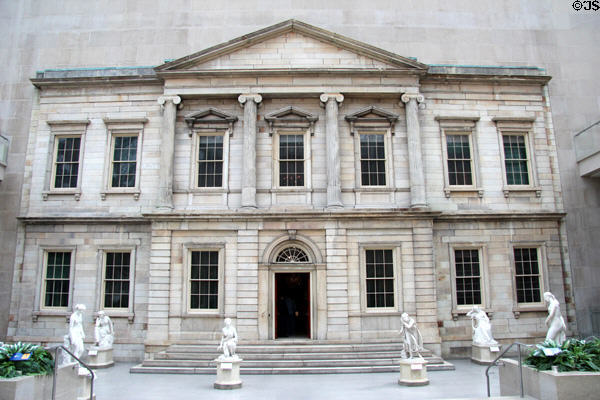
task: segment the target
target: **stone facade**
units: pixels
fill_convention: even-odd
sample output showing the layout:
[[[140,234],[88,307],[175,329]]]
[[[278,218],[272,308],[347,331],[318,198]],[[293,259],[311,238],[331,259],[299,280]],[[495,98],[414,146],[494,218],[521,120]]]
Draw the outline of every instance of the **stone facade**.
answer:
[[[401,311],[415,316],[428,348],[445,355],[463,353],[470,344],[470,321],[464,315],[468,309],[456,304],[452,250],[470,248],[480,252],[482,305],[491,315],[496,340],[535,340],[544,336],[544,304],[518,304],[515,292],[513,248],[535,248],[539,258],[541,291],[551,290],[561,302],[574,330],[574,310],[568,300],[572,290],[554,133],[546,86],[549,78],[536,68],[432,67],[306,24],[290,20],[155,68],[43,71],[32,80],[40,95],[33,108],[21,207],[23,228],[18,237],[19,261],[14,271],[9,340],[61,341],[71,304],[83,303],[96,312],[103,307],[104,254],[108,251],[130,251],[133,258],[129,307],[108,311],[116,326],[115,358],[133,359],[169,344],[216,340],[224,317],[232,318],[243,340],[263,341],[276,339],[277,274],[296,272],[309,275],[307,338],[317,341],[365,341],[397,338]],[[216,307],[199,311],[190,305],[190,253],[204,248],[219,253]],[[365,252],[371,249],[386,249],[393,255],[393,306],[378,309],[366,303]],[[54,310],[43,306],[45,254],[55,249],[73,254],[68,305]],[[124,132],[138,137],[136,184],[124,190],[111,186],[111,139]],[[75,189],[53,190],[55,140],[62,135],[81,137],[80,171]],[[223,137],[223,184],[210,188],[198,187],[198,135],[205,132]],[[446,136],[458,131],[470,137],[474,184],[459,187],[448,183]],[[302,136],[304,183],[290,188],[279,183],[278,140],[286,131]],[[524,134],[530,181],[528,185],[507,185],[502,146],[503,132]],[[361,184],[361,133],[380,133],[384,150],[385,185]],[[276,260],[278,252],[293,245],[307,254],[307,262],[286,264]]]

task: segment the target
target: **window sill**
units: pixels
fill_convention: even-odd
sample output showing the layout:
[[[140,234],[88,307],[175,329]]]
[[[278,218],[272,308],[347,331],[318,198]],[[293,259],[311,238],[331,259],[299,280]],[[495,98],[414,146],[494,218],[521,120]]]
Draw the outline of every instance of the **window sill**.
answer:
[[[216,312],[186,312],[179,314],[169,315],[169,317],[190,318],[216,318],[220,319],[227,318],[234,318],[237,316],[223,313],[218,311]]]
[[[525,305],[521,305],[514,308],[513,307],[513,312],[515,319],[519,318],[521,313],[528,312],[547,312],[547,307],[543,304],[534,304],[530,306]]]
[[[376,310],[366,310],[356,313],[349,313],[350,318],[351,317],[364,317],[387,316],[401,316],[402,312],[397,310],[385,309],[380,311]]]
[[[128,323],[133,323],[135,318],[135,313],[131,312],[126,312],[114,310],[107,309],[103,309],[100,311],[104,311],[106,315],[110,317],[111,318],[126,318],[128,319]],[[95,313],[95,317],[97,317],[97,313]]]
[[[444,193],[446,198],[450,198],[452,193],[471,193],[475,194],[476,193],[479,198],[482,198],[484,193],[483,189],[479,187],[456,187],[448,186],[444,188]]]
[[[303,187],[277,187],[279,188],[274,188],[269,191],[272,193],[312,193],[312,189],[311,188]]]
[[[100,192],[101,199],[102,201],[106,200],[107,195],[132,195],[134,200],[138,201],[141,193],[141,192],[139,188],[134,188],[128,189],[125,188],[116,190],[118,189],[105,190]]]
[[[391,193],[396,191],[396,189],[388,186],[367,186],[369,187],[364,187],[356,188],[352,191],[357,192],[372,192],[387,193]]]
[[[53,190],[43,191],[42,194],[42,200],[47,201],[49,196],[59,196],[72,195],[76,201],[79,201],[81,196],[81,190],[77,188],[78,189],[58,190]]]
[[[458,320],[459,316],[461,316],[465,315],[473,309],[471,308],[453,308],[451,312],[453,320],[456,321]],[[489,318],[492,319],[493,314],[493,310],[486,308],[480,307],[481,310],[485,311]]]
[[[68,324],[72,311],[66,310],[37,310],[39,311],[34,311],[32,314],[32,320],[33,322],[37,322],[40,316],[45,317],[65,317]]]
[[[511,193],[535,193],[536,198],[537,197],[541,197],[541,187],[527,186],[521,186],[523,187],[515,186],[505,186],[503,189],[504,197],[509,197]]]
[[[227,188],[217,187],[208,187],[206,188],[194,188],[186,190],[176,190],[172,193],[185,193],[198,195],[199,194],[222,194],[229,193],[229,190]]]

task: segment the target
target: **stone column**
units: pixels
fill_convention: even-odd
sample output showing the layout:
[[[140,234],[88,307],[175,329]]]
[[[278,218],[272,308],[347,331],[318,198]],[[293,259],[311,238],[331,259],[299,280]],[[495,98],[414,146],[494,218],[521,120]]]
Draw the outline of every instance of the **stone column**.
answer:
[[[238,97],[238,101],[244,106],[244,121],[243,144],[242,167],[242,183],[241,206],[247,208],[257,208],[256,197],[256,137],[257,133],[256,126],[258,104],[262,101],[262,97],[258,94],[242,94]]]
[[[419,108],[418,103],[424,102],[424,97],[419,94],[410,94],[406,93],[401,96],[401,101],[405,104],[408,144],[409,170],[411,193],[411,208],[418,208],[427,206],[421,144],[420,130],[418,110]]]
[[[320,95],[320,101],[325,105],[326,111],[326,142],[327,164],[327,208],[343,207],[341,195],[341,173],[338,124],[338,104],[344,100],[344,96],[339,93],[325,93]]]
[[[158,98],[158,103],[163,107],[163,119],[161,129],[160,162],[159,181],[159,190],[158,207],[165,209],[173,209],[173,175],[174,153],[174,146],[175,126],[177,105],[181,103],[181,98],[178,96],[162,96]]]

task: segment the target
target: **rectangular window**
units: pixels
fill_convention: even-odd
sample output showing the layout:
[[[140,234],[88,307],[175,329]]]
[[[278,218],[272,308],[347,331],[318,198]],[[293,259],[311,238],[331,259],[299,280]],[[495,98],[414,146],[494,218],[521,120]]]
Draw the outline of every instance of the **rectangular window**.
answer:
[[[361,183],[362,186],[386,186],[386,175],[385,166],[386,162],[385,157],[385,138],[384,134],[360,134],[360,149]]]
[[[54,188],[76,188],[78,181],[79,165],[81,138],[79,137],[64,137],[56,136],[56,146],[54,172]]]
[[[517,303],[537,303],[541,302],[541,278],[540,267],[538,257],[538,248],[514,248],[514,254],[516,281]]]
[[[366,264],[366,285],[367,307],[372,308],[384,308],[394,307],[394,274],[393,251],[390,249],[383,249],[379,250],[365,250]]]
[[[105,258],[104,301],[103,308],[129,308],[130,284],[131,252],[106,252]]]
[[[68,307],[69,302],[71,258],[71,252],[46,252],[46,263],[44,285],[44,307]]]
[[[508,185],[530,185],[528,166],[528,156],[526,146],[525,135],[502,135],[503,142],[505,163],[506,180]]]
[[[448,179],[450,185],[473,185],[472,168],[472,157],[468,135],[453,135],[446,135],[447,151]]]
[[[219,251],[191,251],[191,268],[189,280],[190,288],[190,309],[218,309],[219,263]]]
[[[116,188],[128,188],[136,186],[137,151],[138,141],[138,136],[126,135],[128,136],[115,136],[114,138],[112,164],[112,174],[111,187]]]
[[[211,135],[209,136],[199,136],[198,158],[197,161],[198,166],[197,179],[197,186],[206,188],[213,187],[222,187],[223,183],[223,135]]]
[[[478,305],[482,304],[481,276],[481,272],[479,255],[479,251],[476,249],[463,250],[455,249],[454,251],[456,290],[457,305]]]
[[[290,134],[279,134],[279,186],[284,187],[301,187],[305,185],[304,176],[304,135]]]

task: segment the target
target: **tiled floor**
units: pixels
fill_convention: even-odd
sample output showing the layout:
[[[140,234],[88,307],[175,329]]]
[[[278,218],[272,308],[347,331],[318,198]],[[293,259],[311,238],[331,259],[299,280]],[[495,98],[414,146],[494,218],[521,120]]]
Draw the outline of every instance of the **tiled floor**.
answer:
[[[214,375],[129,374],[129,369],[133,364],[117,363],[114,367],[97,371],[96,396],[98,400],[144,400],[165,399],[170,400],[195,399],[226,399],[230,400],[253,399],[269,400],[274,399],[288,400],[305,399],[345,400],[388,399],[436,399],[481,398],[486,397],[485,367],[471,363],[469,360],[450,360],[456,367],[456,371],[434,371],[429,373],[430,385],[421,387],[404,387],[397,384],[399,374],[395,373],[316,375],[242,375],[243,385],[241,389],[226,391],[213,389]],[[497,369],[491,368],[492,395],[499,395]]]

